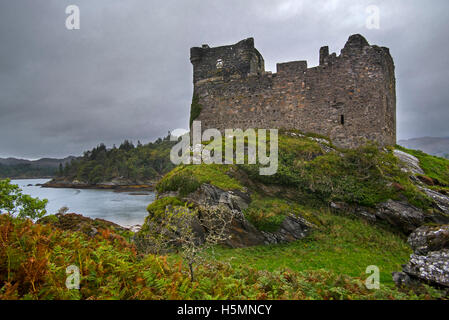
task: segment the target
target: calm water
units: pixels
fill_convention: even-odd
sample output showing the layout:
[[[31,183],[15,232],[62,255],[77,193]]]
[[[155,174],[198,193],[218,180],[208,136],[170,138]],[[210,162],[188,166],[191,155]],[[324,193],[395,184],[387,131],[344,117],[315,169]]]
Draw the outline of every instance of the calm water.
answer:
[[[43,188],[34,185],[45,183],[49,179],[26,179],[22,180],[12,180],[12,183],[17,184],[22,189],[24,194],[28,194],[41,199],[48,199],[47,210],[48,214],[55,214],[60,208],[65,206],[69,208],[68,212],[81,214],[88,217],[95,218],[99,218],[111,221],[123,226],[130,226],[143,223],[147,214],[146,209],[149,203],[153,202],[155,198],[155,193],[146,191],[137,191],[140,195],[134,195],[133,192],[115,192],[112,190],[102,190],[51,188]],[[32,186],[27,185],[32,184]]]

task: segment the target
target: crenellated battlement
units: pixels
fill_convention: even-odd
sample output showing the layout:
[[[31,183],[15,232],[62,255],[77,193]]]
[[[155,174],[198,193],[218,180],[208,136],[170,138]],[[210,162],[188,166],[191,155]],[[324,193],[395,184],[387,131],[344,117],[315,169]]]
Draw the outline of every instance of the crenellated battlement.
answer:
[[[211,48],[205,45],[191,49],[191,59],[194,69],[194,94],[198,96],[202,110],[197,120],[201,120],[203,129],[214,128],[221,130],[228,128],[266,128],[295,129],[329,136],[338,147],[355,147],[371,139],[382,145],[391,145],[396,143],[396,102],[394,64],[388,48],[372,46],[360,35],[351,35],[338,57],[335,53],[329,54],[329,47],[322,47],[319,51],[319,66],[308,68],[306,61],[295,61],[277,64],[277,73],[265,72],[263,57],[254,46],[254,39],[250,38],[233,45]]]

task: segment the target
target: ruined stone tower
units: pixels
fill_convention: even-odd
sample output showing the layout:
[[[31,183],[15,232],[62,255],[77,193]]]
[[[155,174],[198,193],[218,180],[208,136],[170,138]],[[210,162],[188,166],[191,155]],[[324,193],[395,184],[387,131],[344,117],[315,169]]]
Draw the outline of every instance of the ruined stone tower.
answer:
[[[191,61],[193,65],[194,97],[196,101],[199,114],[196,119],[201,121],[203,130],[209,128],[216,128],[220,130],[231,128],[297,129],[305,133],[315,133],[330,137],[335,145],[345,148],[357,147],[368,140],[375,141],[382,145],[392,145],[396,143],[396,101],[394,64],[388,48],[370,45],[362,35],[351,35],[338,57],[335,53],[329,54],[329,47],[322,47],[320,51],[319,66],[308,68],[306,61],[296,61],[277,64],[277,73],[265,72],[263,57],[254,46],[254,40],[250,38],[233,45],[211,48],[207,45],[191,48]]]

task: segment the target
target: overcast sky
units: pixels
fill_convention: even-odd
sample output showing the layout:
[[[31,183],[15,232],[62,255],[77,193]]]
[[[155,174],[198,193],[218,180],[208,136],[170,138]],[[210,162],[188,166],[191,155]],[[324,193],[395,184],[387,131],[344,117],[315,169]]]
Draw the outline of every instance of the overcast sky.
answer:
[[[207,43],[211,46],[231,44],[248,37],[254,37],[256,46],[264,57],[267,70],[275,71],[275,63],[294,60],[308,60],[309,67],[318,65],[319,47],[329,45],[330,51],[339,54],[350,34],[361,33],[372,44],[389,47],[396,66],[398,139],[425,136],[449,136],[448,85],[449,55],[448,28],[449,0],[418,1],[406,0],[367,1],[309,0],[187,0],[183,1],[117,0],[0,0],[0,157],[15,157],[34,158],[78,155],[102,142],[110,146],[127,139],[149,142],[176,128],[187,128],[192,91],[192,67],[189,60],[189,48]],[[72,4],[79,6],[81,15],[81,29],[69,31],[65,28],[66,7]],[[380,29],[366,29],[367,5],[377,5],[380,10]]]

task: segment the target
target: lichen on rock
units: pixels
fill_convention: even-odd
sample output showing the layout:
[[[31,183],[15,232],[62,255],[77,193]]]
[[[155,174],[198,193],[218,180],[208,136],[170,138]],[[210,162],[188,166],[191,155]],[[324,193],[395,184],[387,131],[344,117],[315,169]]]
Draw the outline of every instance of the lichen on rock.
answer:
[[[410,279],[416,279],[427,283],[445,287],[449,287],[449,225],[443,225],[439,226],[423,226],[414,231],[408,238],[408,242],[415,252],[410,257],[409,262],[403,266],[402,274],[394,273],[393,276],[395,282],[402,285],[410,285]]]

